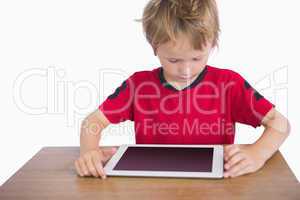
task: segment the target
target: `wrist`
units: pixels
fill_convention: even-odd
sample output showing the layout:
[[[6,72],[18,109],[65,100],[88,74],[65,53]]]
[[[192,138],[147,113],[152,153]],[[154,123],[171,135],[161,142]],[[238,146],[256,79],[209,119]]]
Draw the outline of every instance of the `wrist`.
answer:
[[[93,146],[89,147],[85,146],[80,146],[80,155],[82,155],[86,153],[87,152],[95,150],[99,150],[99,147],[97,146]]]
[[[252,146],[255,153],[259,159],[265,162],[266,161],[272,156],[275,151],[264,145],[259,143],[254,143]]]

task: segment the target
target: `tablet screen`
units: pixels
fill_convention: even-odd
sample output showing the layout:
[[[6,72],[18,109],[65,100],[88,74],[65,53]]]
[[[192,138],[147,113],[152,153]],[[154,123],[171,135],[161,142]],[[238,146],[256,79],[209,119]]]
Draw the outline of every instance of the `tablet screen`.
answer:
[[[113,170],[118,170],[151,171],[172,171],[195,172],[212,172],[213,154],[213,148],[204,148],[182,147],[128,147],[116,165]]]

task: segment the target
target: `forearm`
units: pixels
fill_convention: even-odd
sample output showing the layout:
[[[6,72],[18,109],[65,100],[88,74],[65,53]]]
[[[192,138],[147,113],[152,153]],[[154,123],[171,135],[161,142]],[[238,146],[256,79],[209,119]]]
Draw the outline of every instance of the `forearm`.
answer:
[[[266,160],[270,158],[279,148],[288,136],[290,132],[290,126],[288,120],[282,115],[277,111],[274,109],[273,111],[268,114],[262,122],[263,126],[264,125],[265,129],[261,137],[256,141],[254,145],[258,151],[261,156]]]
[[[100,110],[96,110],[96,111],[89,115],[82,123],[80,137],[80,153],[84,153],[90,150],[94,150],[99,148],[99,143],[101,138],[101,134],[103,129],[108,126],[109,122],[108,121],[102,113],[98,111]]]
[[[82,125],[81,129],[80,140],[80,151],[81,153],[86,152],[90,150],[97,149],[99,145],[101,133],[101,131],[100,131],[97,133],[89,131],[89,128],[85,127],[85,125]]]
[[[281,132],[274,129],[270,127],[266,127],[262,135],[254,144],[254,145],[259,153],[259,154],[264,160],[268,160],[279,148],[288,136],[288,132]]]

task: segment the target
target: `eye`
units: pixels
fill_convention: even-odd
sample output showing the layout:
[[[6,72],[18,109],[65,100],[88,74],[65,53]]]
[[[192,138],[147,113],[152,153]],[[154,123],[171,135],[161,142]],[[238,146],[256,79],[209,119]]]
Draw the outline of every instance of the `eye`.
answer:
[[[179,61],[176,59],[169,59],[168,61],[171,63],[177,63]]]
[[[198,58],[193,58],[193,61],[200,61],[202,59]]]

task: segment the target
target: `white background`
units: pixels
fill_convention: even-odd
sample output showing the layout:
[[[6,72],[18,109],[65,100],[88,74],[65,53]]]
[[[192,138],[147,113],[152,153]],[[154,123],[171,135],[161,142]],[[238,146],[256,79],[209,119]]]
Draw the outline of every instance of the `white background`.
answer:
[[[151,69],[160,65],[143,36],[141,24],[133,20],[141,17],[146,0],[122,1],[70,1],[57,0],[45,1],[31,0],[23,1],[8,0],[0,2],[0,45],[1,95],[0,184],[2,184],[44,146],[79,146],[78,126],[81,119],[96,108],[123,80],[135,71]],[[211,57],[208,64],[222,68],[230,68],[240,73],[255,87],[274,103],[281,112],[288,116],[292,125],[292,131],[290,136],[281,148],[287,162],[299,180],[300,176],[300,160],[298,155],[300,138],[299,107],[300,98],[299,93],[299,22],[300,15],[297,9],[297,1],[290,0],[282,1],[266,0],[238,1],[234,0],[218,1],[219,7],[222,33],[220,39],[220,47]],[[132,123],[126,123],[117,127],[112,127],[105,132],[101,145],[116,145],[124,143],[134,143]],[[237,143],[251,143],[262,133],[262,128],[254,129],[250,127],[239,125],[237,131]],[[113,74],[101,78],[102,71],[122,71],[122,76]]]

